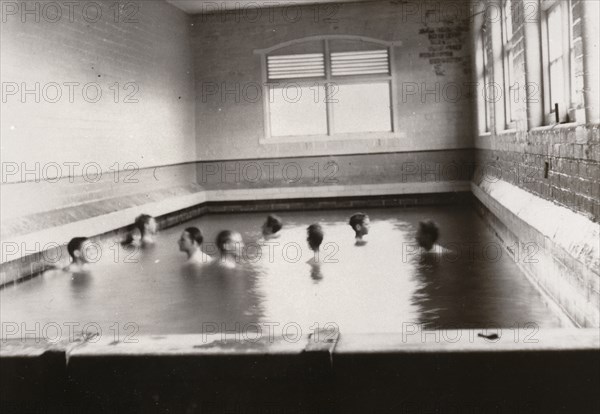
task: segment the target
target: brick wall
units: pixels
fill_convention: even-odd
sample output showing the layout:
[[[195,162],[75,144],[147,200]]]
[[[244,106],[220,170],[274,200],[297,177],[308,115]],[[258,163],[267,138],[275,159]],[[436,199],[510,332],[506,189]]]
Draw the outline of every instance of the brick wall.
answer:
[[[97,2],[74,2],[72,17],[66,5],[58,2],[63,14],[57,19],[45,2],[34,1],[14,2],[17,8],[14,15],[4,12],[6,23],[2,23],[2,80],[4,89],[16,84],[19,89],[13,96],[7,89],[2,112],[2,160],[32,163],[96,162],[106,170],[118,163],[136,162],[140,167],[193,160],[194,107],[192,62],[189,45],[189,17],[174,7],[161,1],[133,1],[115,18],[115,2],[105,0]],[[23,89],[35,90],[37,83],[39,92],[23,95]],[[69,86],[64,83],[73,83],[71,100]]]
[[[192,36],[196,79],[196,122],[198,157],[203,160],[236,159],[407,151],[472,148],[470,78],[471,52],[468,47],[469,15],[468,1],[435,2],[415,0],[406,2],[389,1],[305,6],[265,10],[261,13],[238,11],[195,16]],[[397,113],[400,133],[398,139],[362,139],[273,143],[260,143],[264,136],[264,112],[262,99],[245,99],[244,90],[248,85],[262,85],[261,57],[252,51],[309,36],[344,35],[364,36],[387,41],[401,41],[402,45],[394,48],[393,68],[397,86],[393,92],[398,100]],[[218,93],[208,94],[206,85],[217,89]],[[415,94],[406,93],[409,87],[417,88]],[[442,63],[441,55],[451,57]]]
[[[158,167],[195,160],[193,74],[189,30],[190,17],[165,1],[138,1],[123,3],[105,0],[96,2],[42,2],[38,1],[2,2],[1,53],[2,93],[1,129],[2,193],[2,220],[157,188],[192,183],[195,177],[176,167],[163,169],[163,181],[157,180],[149,166]]]
[[[528,94],[523,86],[529,81],[526,63],[527,48],[541,47],[526,37],[525,24],[540,24],[540,18],[534,14],[533,2],[512,0],[513,48],[513,79],[520,86],[518,99],[510,104],[518,106],[519,117],[514,129],[505,129],[505,125],[493,116],[490,134],[481,135],[475,138],[475,162],[482,167],[481,173],[474,176],[474,184],[480,184],[483,179],[502,179],[545,199],[584,215],[595,221],[600,217],[600,133],[598,124],[586,124],[580,118],[578,123],[571,123],[542,127],[528,128],[528,103],[543,102],[543,84],[534,83]],[[583,108],[583,65],[581,0],[571,1],[571,44],[573,80],[573,107]],[[493,115],[503,112],[505,90],[503,86],[502,65],[494,65],[494,57],[502,57],[501,53],[492,50],[492,37],[500,34],[486,29],[484,41],[491,73],[491,82],[501,86],[503,96],[497,96],[490,105],[494,107]],[[485,22],[486,28],[492,27],[499,31],[499,16],[490,10],[499,10],[498,2],[482,2],[488,12]],[[536,71],[540,68],[529,68]]]
[[[600,133],[599,127],[572,126],[524,133],[510,132],[493,136],[490,144],[475,151],[475,162],[481,168],[479,173],[474,176],[476,184],[480,184],[482,180],[504,180],[538,196],[586,216],[596,222],[600,216]]]
[[[503,64],[494,59],[502,59],[502,42],[493,36],[499,36],[501,27],[498,13],[502,1],[482,1],[477,4],[480,9],[491,13],[475,19],[472,26],[474,34],[485,22],[484,42],[491,67],[491,82],[499,86],[503,93],[490,102],[494,116],[488,133],[475,135],[474,160],[478,167],[472,179],[472,192],[482,204],[486,221],[510,250],[512,246],[525,246],[532,243],[540,250],[533,261],[519,264],[526,275],[555,301],[575,323],[581,326],[598,326],[600,319],[598,308],[600,297],[598,286],[600,195],[600,126],[595,120],[597,108],[591,96],[599,94],[594,74],[586,73],[583,68],[597,53],[598,41],[589,28],[597,26],[597,16],[583,14],[582,9],[596,3],[575,0],[568,3],[562,0],[561,6],[570,4],[570,39],[571,83],[570,110],[565,123],[557,124],[548,115],[550,106],[543,82],[548,82],[541,51],[542,12],[537,1],[512,0],[513,50],[513,77],[519,88],[519,99],[510,103],[518,107],[516,123],[507,127],[504,96],[507,91],[503,85]],[[584,85],[592,93],[584,96]]]

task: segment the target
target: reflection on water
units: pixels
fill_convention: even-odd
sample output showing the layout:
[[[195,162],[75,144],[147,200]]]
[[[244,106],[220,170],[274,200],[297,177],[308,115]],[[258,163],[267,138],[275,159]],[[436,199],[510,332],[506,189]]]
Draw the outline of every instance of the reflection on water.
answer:
[[[489,252],[495,241],[474,212],[460,208],[370,209],[371,227],[366,245],[356,247],[353,232],[346,220],[352,211],[326,211],[279,214],[285,222],[280,238],[260,243],[260,228],[265,214],[210,215],[164,231],[158,235],[156,245],[145,250],[125,248],[115,242],[102,245],[102,258],[92,266],[92,273],[71,275],[62,271],[50,271],[40,277],[0,291],[1,322],[25,323],[27,327],[46,323],[95,323],[113,335],[130,321],[137,324],[140,334],[189,333],[224,331],[234,332],[254,323],[270,323],[276,332],[288,324],[298,324],[304,333],[327,324],[336,324],[342,332],[401,332],[404,323],[419,323],[428,328],[509,327],[532,322],[542,326],[561,326],[560,318],[549,311],[538,293],[527,281],[506,253],[481,254],[482,246]],[[185,254],[178,251],[177,240],[183,227],[201,227],[207,241],[212,241],[221,229],[240,230],[248,248],[239,266],[230,270],[217,262],[201,265],[185,264]],[[441,232],[440,244],[451,248],[448,254],[421,254],[416,252],[413,240],[418,220],[430,217],[439,223]],[[306,227],[315,221],[322,225],[325,236],[318,258],[306,246]],[[205,246],[206,252],[212,254],[211,246]]]
[[[277,260],[265,267],[266,277],[260,278],[258,288],[265,293],[263,303],[266,320],[277,322],[296,322],[303,327],[322,326],[328,323],[336,323],[343,332],[382,332],[401,329],[402,321],[411,322],[416,321],[416,308],[410,300],[414,285],[408,263],[403,263],[397,250],[404,237],[386,220],[371,219],[371,238],[365,246],[355,246],[354,236],[345,216],[341,214],[337,221],[325,216],[320,220],[325,236],[319,256],[320,266],[316,267],[305,263],[312,258],[312,252],[302,245],[302,256],[298,261],[291,248],[284,248],[302,239],[305,233],[306,222],[289,222],[279,241],[282,246],[281,251],[288,260]]]
[[[322,270],[321,265],[313,264],[314,265],[310,265],[310,276],[314,283],[319,283],[323,278],[323,274]]]

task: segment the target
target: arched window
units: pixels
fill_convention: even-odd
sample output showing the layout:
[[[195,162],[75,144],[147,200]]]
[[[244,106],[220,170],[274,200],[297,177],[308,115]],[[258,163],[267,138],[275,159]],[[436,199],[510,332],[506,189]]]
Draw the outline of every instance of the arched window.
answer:
[[[371,135],[393,135],[396,130],[394,95],[393,48],[397,43],[355,36],[324,36],[305,38],[281,44],[268,49],[258,50],[263,63],[263,79],[268,93],[263,94],[265,113],[265,134],[267,139],[287,140],[367,138]]]

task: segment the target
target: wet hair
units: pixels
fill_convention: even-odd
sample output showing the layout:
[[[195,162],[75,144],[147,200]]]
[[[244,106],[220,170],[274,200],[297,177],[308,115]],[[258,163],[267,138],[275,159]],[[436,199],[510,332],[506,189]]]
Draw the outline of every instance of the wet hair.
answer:
[[[269,215],[266,220],[265,225],[272,230],[273,233],[277,233],[282,227],[282,220],[279,216],[273,215]]]
[[[307,229],[308,240],[309,245],[312,250],[318,250],[322,242],[324,237],[324,233],[321,226],[318,224],[311,224]]]
[[[184,231],[188,233],[190,237],[191,240],[196,242],[199,245],[201,245],[203,241],[203,236],[200,230],[196,227],[189,227],[184,229]]]
[[[365,220],[368,216],[366,214],[362,213],[356,213],[350,217],[349,224],[352,228],[354,230],[356,230],[356,226],[359,225],[363,225],[363,224]]]
[[[221,252],[224,251],[224,247],[226,243],[232,239],[234,235],[239,234],[238,232],[227,230],[223,230],[218,234],[215,242],[217,247]]]
[[[70,240],[67,245],[67,250],[72,259],[75,259],[75,251],[80,250],[84,242],[88,240],[88,238],[86,237],[75,237]]]
[[[434,221],[430,220],[425,220],[427,221],[420,221],[419,224],[419,232],[426,235],[430,236],[433,245],[436,242],[439,236],[439,229],[437,225]]]
[[[153,217],[150,215],[146,214],[142,214],[137,217],[136,218],[134,222],[134,227],[138,229],[140,232],[143,237],[145,233],[145,225],[148,224]]]

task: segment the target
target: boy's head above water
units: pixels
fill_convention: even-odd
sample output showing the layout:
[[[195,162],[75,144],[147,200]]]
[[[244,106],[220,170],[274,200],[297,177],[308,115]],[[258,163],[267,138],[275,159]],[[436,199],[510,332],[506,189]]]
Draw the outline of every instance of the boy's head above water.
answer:
[[[178,242],[179,247],[180,251],[188,253],[192,253],[199,248],[203,241],[203,236],[201,232],[198,228],[194,227],[187,227],[182,233]]]
[[[89,246],[89,239],[86,237],[76,237],[71,239],[67,245],[67,250],[73,262],[78,263],[90,263],[85,253],[86,248]]]
[[[324,233],[321,226],[318,224],[311,224],[307,229],[307,241],[309,246],[311,250],[315,251],[319,250],[319,249],[324,237]]]
[[[262,233],[264,237],[268,236],[273,235],[280,231],[282,227],[282,219],[275,215],[269,215],[264,223],[262,227]]]
[[[155,219],[151,216],[147,214],[142,214],[136,218],[134,224],[135,228],[139,230],[142,237],[149,235],[155,234],[157,230],[157,225]]]
[[[418,244],[423,248],[428,251],[433,247],[437,240],[439,236],[439,229],[437,225],[433,220],[429,220],[419,222],[419,227],[417,231],[416,238]]]
[[[215,242],[217,247],[223,256],[224,255],[239,256],[243,247],[243,242],[241,234],[239,232],[227,230],[223,230],[218,234]]]
[[[349,224],[355,232],[355,236],[358,238],[362,238],[363,236],[368,234],[370,226],[370,220],[367,214],[361,213],[356,213],[350,217]]]

